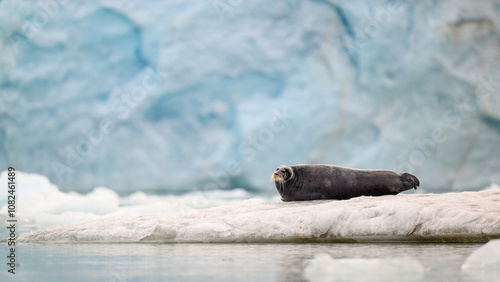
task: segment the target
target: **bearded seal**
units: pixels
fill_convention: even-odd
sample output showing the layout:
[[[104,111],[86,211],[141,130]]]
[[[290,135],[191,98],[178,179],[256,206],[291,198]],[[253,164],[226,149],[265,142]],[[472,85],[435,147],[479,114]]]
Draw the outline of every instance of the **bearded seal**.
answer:
[[[276,187],[281,196],[283,201],[300,201],[326,199],[332,199],[343,200],[361,196],[373,196],[394,195],[412,188],[416,189],[420,184],[418,179],[414,175],[407,173],[398,173],[387,170],[374,170],[354,169],[332,165],[298,165],[290,166],[280,165],[270,178],[274,179]]]

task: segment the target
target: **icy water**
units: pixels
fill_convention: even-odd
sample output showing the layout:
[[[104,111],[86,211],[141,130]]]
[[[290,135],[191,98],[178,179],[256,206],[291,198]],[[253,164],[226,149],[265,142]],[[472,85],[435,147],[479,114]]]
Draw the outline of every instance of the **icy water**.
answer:
[[[479,274],[463,272],[460,267],[469,255],[482,244],[395,244],[391,243],[369,244],[356,243],[350,244],[126,244],[122,243],[112,244],[71,244],[22,244],[17,246],[16,255],[18,264],[15,276],[8,273],[5,264],[0,275],[1,281],[87,281],[91,280],[108,281],[307,281],[304,275],[305,269],[317,254],[328,254],[334,259],[352,259],[362,264],[346,272],[352,271],[343,280],[348,281],[378,281],[371,272],[362,271],[365,263],[396,258],[411,258],[420,263],[420,271],[405,281],[492,281],[490,277],[483,277]],[[7,248],[6,244],[2,244],[1,251],[2,256],[6,261]],[[400,277],[394,277],[394,281],[402,281]]]

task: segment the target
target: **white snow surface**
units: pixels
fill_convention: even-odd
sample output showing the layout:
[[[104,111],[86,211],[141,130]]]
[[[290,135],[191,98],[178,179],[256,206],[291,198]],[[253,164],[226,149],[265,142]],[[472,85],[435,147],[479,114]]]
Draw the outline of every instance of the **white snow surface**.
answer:
[[[87,194],[82,194],[72,191],[68,192],[60,191],[57,185],[51,183],[46,176],[16,171],[16,178],[17,187],[16,192],[16,211],[15,215],[19,225],[35,229],[61,225],[76,224],[91,220],[121,215],[139,215],[155,213],[181,211],[225,205],[242,201],[251,197],[249,193],[242,189],[205,191],[188,193],[183,195],[149,195],[141,191],[137,191],[127,196],[119,196],[115,190],[104,187],[97,187]],[[8,212],[7,199],[8,194],[6,190],[5,193],[0,193],[0,229],[5,230]],[[0,173],[0,183],[7,183],[9,178],[6,170]],[[276,197],[275,201],[280,200]]]
[[[361,197],[343,201],[329,200],[302,202],[271,202],[261,199],[251,199],[227,205],[203,209],[141,215],[125,215],[101,218],[73,225],[57,226],[21,234],[17,240],[21,242],[160,242],[165,243],[188,242],[350,242],[405,241],[465,242],[483,242],[500,237],[500,190],[483,190],[485,191],[438,194],[402,194],[394,196],[370,197]]]

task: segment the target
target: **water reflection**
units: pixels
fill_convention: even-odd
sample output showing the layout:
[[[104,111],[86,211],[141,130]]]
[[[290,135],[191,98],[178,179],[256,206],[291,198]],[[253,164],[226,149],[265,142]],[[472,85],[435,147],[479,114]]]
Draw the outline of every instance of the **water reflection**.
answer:
[[[465,281],[471,278],[460,270],[461,265],[469,255],[481,245],[475,244],[125,244],[24,244],[19,246],[18,260],[21,264],[15,276],[16,280],[32,281],[37,280],[60,280],[83,281],[91,279],[110,281],[137,281],[142,280],[159,281],[306,281],[303,272],[317,254],[327,254],[332,260],[347,259],[354,263],[358,258],[359,263],[398,258],[409,258],[420,263],[424,270],[421,281]],[[359,267],[354,264],[353,271],[357,272],[355,277],[360,278]],[[12,278],[2,271],[0,278]],[[5,245],[0,248],[1,253],[5,253],[7,249]]]

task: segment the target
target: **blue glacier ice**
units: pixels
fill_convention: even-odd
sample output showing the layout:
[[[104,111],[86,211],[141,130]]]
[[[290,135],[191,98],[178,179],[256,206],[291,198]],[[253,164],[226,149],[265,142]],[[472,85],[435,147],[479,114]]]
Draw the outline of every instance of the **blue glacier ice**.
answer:
[[[499,25],[500,1],[326,1],[287,0],[269,1],[214,0],[168,1],[71,1],[65,0],[21,1],[0,1],[0,171],[11,165],[22,171],[45,175],[63,191],[75,190],[86,192],[100,185],[125,192],[141,189],[176,193],[241,187],[249,191],[272,194],[277,192],[269,183],[269,176],[279,164],[327,163],[351,167],[408,171],[418,176],[423,190],[433,192],[477,190],[500,180],[500,94],[500,46]]]

